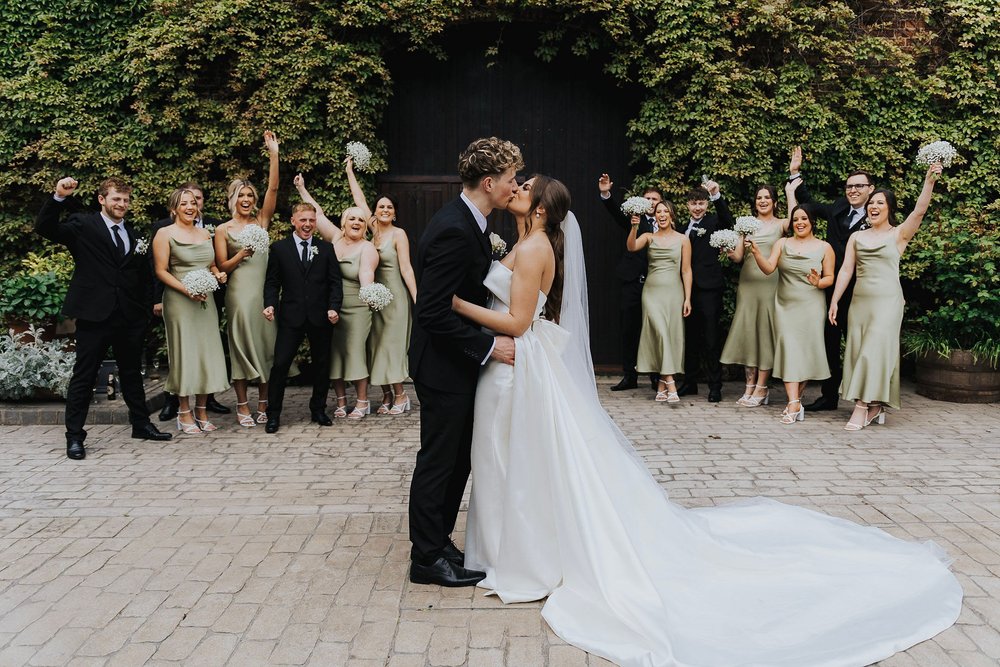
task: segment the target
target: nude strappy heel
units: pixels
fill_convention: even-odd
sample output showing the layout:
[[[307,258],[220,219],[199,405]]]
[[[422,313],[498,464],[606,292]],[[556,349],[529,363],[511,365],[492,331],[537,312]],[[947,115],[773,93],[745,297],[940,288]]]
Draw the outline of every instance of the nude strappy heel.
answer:
[[[191,414],[192,410],[187,410],[183,411],[178,411],[176,421],[178,431],[187,434],[200,434],[201,430],[196,423],[188,424],[181,421],[179,415],[182,414]]]
[[[236,406],[236,411],[239,425],[248,428],[257,426],[252,414],[243,414],[239,412],[239,406],[248,406],[248,402],[238,403],[237,401]]]

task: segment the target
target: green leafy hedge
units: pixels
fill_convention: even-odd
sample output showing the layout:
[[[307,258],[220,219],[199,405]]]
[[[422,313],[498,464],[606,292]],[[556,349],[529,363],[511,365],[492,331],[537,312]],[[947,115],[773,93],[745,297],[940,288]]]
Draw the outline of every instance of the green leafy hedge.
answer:
[[[193,176],[218,193],[234,175],[262,181],[266,162],[259,133],[271,127],[282,140],[283,169],[310,171],[310,184],[322,202],[341,206],[348,198],[342,179],[325,178],[338,170],[346,141],[365,141],[376,155],[376,167],[386,167],[378,126],[393,86],[385,57],[396,49],[424,49],[446,55],[436,41],[444,30],[468,22],[534,22],[541,30],[537,54],[544,61],[562,50],[594,59],[623,84],[644,89],[644,101],[628,128],[642,183],[656,183],[678,197],[701,172],[714,175],[736,199],[747,202],[755,184],[782,180],[789,147],[800,142],[806,149],[805,173],[814,190],[833,198],[851,167],[865,168],[907,200],[915,197],[923,173],[912,160],[920,143],[937,139],[951,140],[964,159],[943,178],[924,237],[972,226],[996,243],[1000,197],[1000,12],[982,0],[821,1],[817,0],[425,0],[137,0],[103,3],[88,0],[51,0],[45,3],[9,2],[0,33],[0,269],[9,270],[34,240],[28,232],[36,203],[61,175],[73,173],[89,192],[105,174],[126,174],[135,181],[136,220],[150,220],[174,185]],[[954,276],[932,260],[946,245],[929,243],[907,257],[909,278],[939,291],[921,307],[929,308],[955,288]],[[978,285],[996,281],[996,263],[980,262],[967,271]],[[208,202],[215,215],[224,214],[221,200]],[[498,43],[483,46],[489,52],[504,48]]]

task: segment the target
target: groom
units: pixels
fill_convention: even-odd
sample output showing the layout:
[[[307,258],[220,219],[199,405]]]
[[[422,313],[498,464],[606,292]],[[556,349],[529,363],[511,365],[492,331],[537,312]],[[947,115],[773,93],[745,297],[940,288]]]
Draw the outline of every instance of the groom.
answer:
[[[455,587],[476,585],[486,573],[464,569],[464,555],[450,539],[469,475],[474,401],[480,367],[490,358],[513,365],[514,345],[512,337],[488,335],[470,321],[460,318],[451,308],[453,296],[485,306],[488,293],[483,282],[491,264],[491,246],[486,233],[487,217],[495,208],[505,209],[517,189],[516,172],[524,166],[519,148],[511,142],[492,137],[474,140],[459,157],[459,172],[463,185],[462,194],[435,214],[419,242],[415,265],[418,285],[409,352],[409,366],[421,407],[421,445],[411,483],[409,510],[409,531],[412,544],[410,578],[411,582]]]

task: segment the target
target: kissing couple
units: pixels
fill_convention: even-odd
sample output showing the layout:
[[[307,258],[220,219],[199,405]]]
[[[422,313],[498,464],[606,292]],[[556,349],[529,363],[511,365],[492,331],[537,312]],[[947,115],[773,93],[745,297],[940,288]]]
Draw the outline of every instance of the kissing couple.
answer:
[[[581,229],[570,209],[570,192],[560,181],[538,174],[518,184],[516,174],[524,165],[518,146],[492,136],[472,142],[458,158],[463,193],[436,213],[419,241],[415,266],[418,284],[410,351],[410,370],[421,405],[421,443],[410,489],[411,582],[447,586],[479,585],[508,604],[547,598],[541,613],[554,632],[569,643],[621,665],[641,667],[803,667],[863,666],[891,656],[952,626],[961,611],[962,590],[939,546],[902,541],[880,530],[763,498],[691,511],[672,503],[600,403],[590,354],[586,280]],[[493,261],[486,217],[497,208],[509,210],[517,221],[518,241],[501,261]],[[473,478],[464,555],[451,539],[470,470]]]

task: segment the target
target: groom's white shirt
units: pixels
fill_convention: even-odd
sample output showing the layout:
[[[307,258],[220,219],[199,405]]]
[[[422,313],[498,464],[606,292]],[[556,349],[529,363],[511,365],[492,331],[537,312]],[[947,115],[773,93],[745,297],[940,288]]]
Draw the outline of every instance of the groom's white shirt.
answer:
[[[486,233],[487,221],[486,217],[465,194],[464,191],[459,196],[468,207],[472,213],[482,233]],[[496,338],[494,338],[493,343],[485,358],[481,361],[481,366],[484,366],[489,361],[496,344]]]

